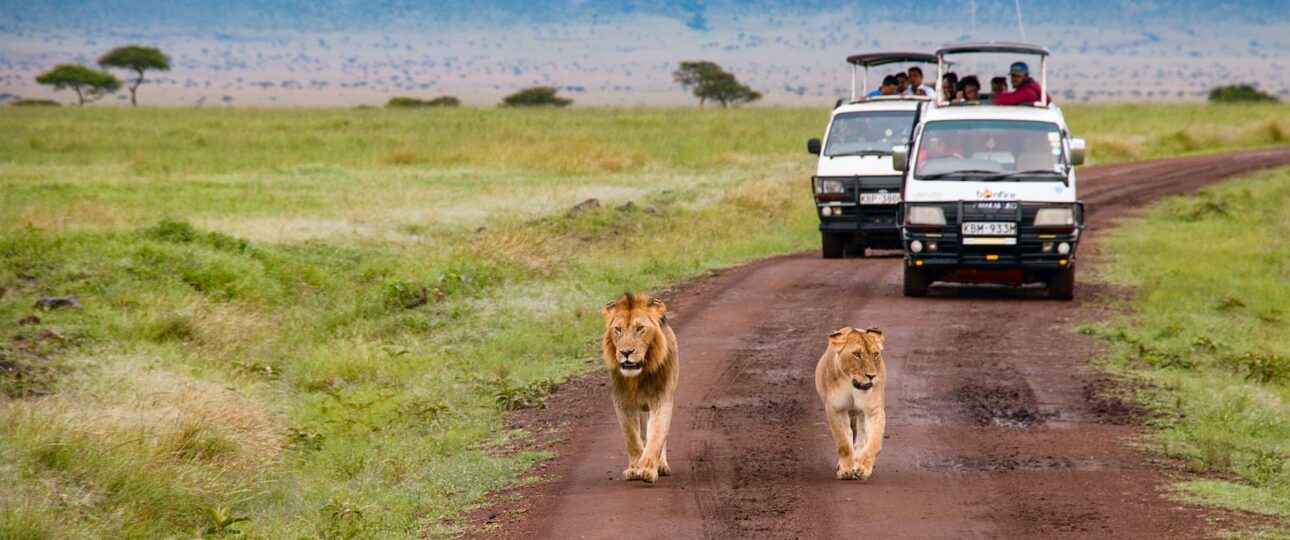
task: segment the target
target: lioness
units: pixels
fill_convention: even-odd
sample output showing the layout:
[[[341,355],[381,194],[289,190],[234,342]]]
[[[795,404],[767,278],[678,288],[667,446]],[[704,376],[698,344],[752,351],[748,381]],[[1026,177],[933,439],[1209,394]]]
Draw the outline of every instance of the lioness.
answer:
[[[883,347],[883,335],[876,326],[861,330],[845,327],[830,334],[828,347],[817,364],[815,381],[838,451],[837,479],[867,479],[871,475],[875,460],[881,450],[885,424],[884,400],[886,373],[881,354]],[[864,438],[862,447],[858,427],[862,413]]]
[[[609,371],[615,408],[628,451],[628,466],[623,472],[624,479],[655,482],[659,475],[669,475],[671,471],[666,459],[666,443],[679,375],[676,338],[665,317],[666,307],[664,303],[645,294],[635,294],[628,292],[609,303],[604,308],[606,326],[602,341],[602,354]]]

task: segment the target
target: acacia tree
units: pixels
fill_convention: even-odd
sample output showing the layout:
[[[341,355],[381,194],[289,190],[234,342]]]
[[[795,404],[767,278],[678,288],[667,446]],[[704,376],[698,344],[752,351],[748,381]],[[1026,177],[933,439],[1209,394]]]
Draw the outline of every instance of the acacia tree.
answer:
[[[69,88],[76,92],[78,99],[78,105],[82,106],[88,101],[92,102],[120,89],[121,83],[118,79],[109,73],[74,64],[62,64],[38,76],[35,81],[40,84],[53,86],[56,91]]]
[[[761,98],[760,93],[739,82],[733,74],[726,71],[713,62],[703,61],[687,61],[681,63],[678,69],[673,72],[674,80],[684,88],[691,89],[694,95],[699,98],[699,107],[701,111],[706,101],[711,99],[720,103],[723,108],[744,103],[755,101]]]
[[[136,79],[127,87],[130,93],[132,106],[137,106],[136,91],[143,81],[145,70],[166,71],[170,70],[170,59],[157,48],[134,45],[129,45],[116,48],[101,57],[98,61],[99,66],[133,70],[137,75]]]
[[[538,106],[563,107],[570,105],[572,100],[559,97],[555,94],[559,91],[555,87],[539,86],[525,89],[503,98],[502,106],[511,107],[534,107]]]

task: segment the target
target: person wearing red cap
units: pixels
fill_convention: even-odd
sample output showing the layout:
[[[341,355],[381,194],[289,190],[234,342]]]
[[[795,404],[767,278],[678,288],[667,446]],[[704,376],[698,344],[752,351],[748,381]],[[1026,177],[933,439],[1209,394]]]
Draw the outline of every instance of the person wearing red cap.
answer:
[[[1016,62],[1011,65],[1009,74],[1014,91],[1010,92],[994,93],[993,98],[994,103],[998,105],[1026,105],[1041,101],[1044,95],[1043,90],[1037,82],[1029,76],[1027,63],[1022,62]],[[1050,97],[1047,102],[1052,102]]]

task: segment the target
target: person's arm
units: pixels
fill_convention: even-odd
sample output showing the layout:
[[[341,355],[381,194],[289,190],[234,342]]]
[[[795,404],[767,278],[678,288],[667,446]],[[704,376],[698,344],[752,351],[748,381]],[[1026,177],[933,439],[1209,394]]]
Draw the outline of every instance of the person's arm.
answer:
[[[1020,95],[1023,94],[1019,91],[995,93],[992,97],[995,104],[1000,105],[1017,105],[1023,103],[1027,100],[1026,96]]]
[[[1005,92],[996,94],[993,98],[995,103],[999,105],[1018,105],[1037,102],[1040,100],[1040,96],[1037,85],[1026,84],[1012,92]]]

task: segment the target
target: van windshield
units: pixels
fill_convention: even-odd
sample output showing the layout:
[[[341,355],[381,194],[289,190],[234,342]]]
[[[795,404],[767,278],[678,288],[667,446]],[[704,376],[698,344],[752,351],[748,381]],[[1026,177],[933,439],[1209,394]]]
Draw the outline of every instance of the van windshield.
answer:
[[[875,154],[880,155],[889,155],[893,147],[903,145],[909,141],[914,121],[915,111],[880,111],[847,113],[836,115],[830,127],[824,154],[828,157]]]
[[[931,121],[925,125],[920,139],[914,177],[919,179],[958,178],[987,179],[1011,179],[1064,180],[1067,169],[1060,127],[1052,122],[986,120]]]

